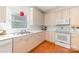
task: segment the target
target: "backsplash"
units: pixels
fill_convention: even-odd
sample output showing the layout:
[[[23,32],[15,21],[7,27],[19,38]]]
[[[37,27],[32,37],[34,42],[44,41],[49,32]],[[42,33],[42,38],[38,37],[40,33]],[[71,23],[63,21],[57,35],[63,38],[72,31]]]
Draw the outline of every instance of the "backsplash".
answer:
[[[32,30],[37,31],[41,30],[41,26],[39,25],[31,25],[29,29],[31,31]]]
[[[46,31],[47,30],[47,26],[43,25],[39,26],[42,28],[40,29]]]
[[[47,26],[47,31],[55,31],[56,30],[56,26],[52,25],[48,25],[50,26]]]
[[[35,30],[37,31],[42,30],[52,31],[55,31],[56,27],[57,26],[51,25],[47,26],[41,25],[31,25],[29,29],[30,31],[32,30],[36,31]]]

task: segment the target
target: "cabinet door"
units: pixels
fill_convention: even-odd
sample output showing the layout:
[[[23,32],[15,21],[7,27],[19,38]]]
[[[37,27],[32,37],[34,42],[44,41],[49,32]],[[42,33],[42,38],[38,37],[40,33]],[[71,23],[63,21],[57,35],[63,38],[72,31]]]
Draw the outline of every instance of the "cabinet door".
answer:
[[[45,40],[43,39],[44,37],[44,35],[43,37],[44,33],[34,33],[36,34],[32,34],[28,36],[23,36],[14,38],[13,45],[13,52],[16,53],[20,53],[23,52],[21,53],[28,52],[29,52],[38,45]]]
[[[35,8],[32,9],[33,14],[31,15],[33,19],[32,18],[33,22],[33,25],[43,25],[44,21],[44,14],[39,10]]]
[[[70,17],[72,27],[74,25],[79,25],[79,7],[73,7],[75,8],[71,8],[70,11]]]
[[[40,42],[44,40],[45,38],[45,32],[39,32],[34,35],[37,37],[38,41],[40,41]]]
[[[56,16],[57,18],[56,13],[46,13],[45,16],[45,25],[48,25],[46,26],[51,25],[55,25],[56,21]]]
[[[69,19],[70,15],[70,9],[68,8],[61,10],[61,18],[64,19]]]
[[[70,16],[70,12],[69,8],[64,9],[60,10],[54,13],[56,13],[56,23],[58,23],[58,20],[69,20]]]
[[[31,34],[28,42],[29,47],[28,48],[30,52],[32,49],[33,49],[37,46],[44,41],[44,33],[42,32],[39,33]]]
[[[71,48],[75,50],[78,50],[79,52],[79,35],[77,34],[72,34],[71,37]]]
[[[60,9],[59,11],[54,12],[56,13],[56,20],[60,20],[62,18],[61,14],[62,16],[61,11]]]
[[[47,41],[54,42],[55,40],[55,33],[51,31],[47,31],[46,33],[45,31],[45,38]]]
[[[0,43],[0,53],[12,53],[12,39],[9,39],[5,40],[1,40]]]
[[[6,7],[4,6],[0,6],[0,22],[5,22],[6,20]]]
[[[44,23],[44,16],[43,11],[42,13],[39,9],[38,12],[38,16],[37,14],[38,18],[37,17],[38,20],[37,25],[43,25]],[[36,16],[35,17],[36,19]],[[35,21],[35,23],[36,23],[36,22]]]
[[[14,38],[13,43],[13,52],[16,53],[23,53],[28,51],[26,49],[27,47],[26,48],[27,44],[28,39],[27,36],[20,36],[22,37],[18,37]]]

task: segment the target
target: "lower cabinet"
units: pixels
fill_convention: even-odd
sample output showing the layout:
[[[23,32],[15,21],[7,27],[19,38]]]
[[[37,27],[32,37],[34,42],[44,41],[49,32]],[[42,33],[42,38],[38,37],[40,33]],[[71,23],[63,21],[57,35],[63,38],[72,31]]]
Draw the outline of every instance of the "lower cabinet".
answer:
[[[22,36],[11,38],[13,39],[0,40],[0,53],[13,53],[11,52],[16,53],[24,53],[29,52],[37,46],[44,41],[45,37],[44,36],[44,32],[37,32],[39,33],[35,33]]]
[[[79,34],[77,34],[73,33],[71,36],[71,48],[75,50],[78,50],[79,52]]]
[[[25,36],[23,36],[14,38],[13,43],[13,52],[16,53],[22,53],[29,52],[42,42],[44,41],[44,35],[43,37],[44,33],[40,32],[41,33],[37,33],[33,34],[35,33]]]
[[[26,47],[28,43],[27,43],[29,39],[26,35],[24,36],[17,37],[13,39],[13,53],[22,53],[26,52],[27,47]],[[28,44],[28,46],[29,46],[29,45]]]
[[[12,53],[12,39],[7,39],[5,40],[0,40],[0,53]]]
[[[29,51],[30,51],[36,47],[41,43],[44,41],[44,32],[38,32],[40,33],[31,34],[29,40],[28,44],[29,42],[29,49],[28,47]]]
[[[52,42],[56,41],[55,40],[55,33],[52,31],[46,31],[45,34],[45,40]]]

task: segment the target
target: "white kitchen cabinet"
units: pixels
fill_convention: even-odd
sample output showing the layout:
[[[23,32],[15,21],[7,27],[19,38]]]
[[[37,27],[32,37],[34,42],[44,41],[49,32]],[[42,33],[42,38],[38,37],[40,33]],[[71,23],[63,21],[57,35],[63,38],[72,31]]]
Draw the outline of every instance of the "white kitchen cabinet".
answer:
[[[56,11],[56,24],[58,24],[58,21],[64,20],[67,21],[65,20],[69,21],[70,17],[70,9],[68,8],[64,8],[66,9],[62,9],[58,11]]]
[[[4,6],[0,6],[0,22],[6,22],[6,7]]]
[[[13,43],[13,52],[16,53],[22,53],[29,52],[38,45],[42,42],[44,41],[44,33],[42,32],[38,33],[32,34],[25,36],[27,35],[23,36],[14,38]]]
[[[44,37],[44,32],[37,32],[39,33],[31,34],[30,36],[28,44],[29,43],[28,45],[30,46],[28,47],[29,51],[30,51],[36,47],[41,43],[44,41],[45,35]]]
[[[79,26],[79,7],[72,7],[74,8],[70,8],[70,18],[71,26]]]
[[[29,40],[27,42],[26,48],[26,52],[29,52],[36,47],[41,43],[44,41],[44,32],[37,32],[39,33],[34,33],[29,35]]]
[[[6,40],[0,40],[0,53],[12,53],[12,39],[8,39]]]
[[[72,33],[71,36],[71,48],[75,50],[78,50],[79,52],[79,34],[77,33]]]
[[[45,25],[49,26],[54,25],[55,25],[56,21],[56,16],[57,18],[56,13],[46,13],[45,16]]]
[[[70,9],[68,8],[66,8],[60,11],[61,13],[61,19],[69,19],[70,17]]]
[[[62,15],[61,10],[59,10],[55,12],[56,14],[56,20],[60,20],[62,17]]]
[[[45,40],[52,42],[55,42],[55,32],[50,31],[46,31],[45,34]]]
[[[43,25],[44,23],[44,16],[43,12],[36,8],[30,8],[30,23],[31,21],[30,25],[38,25],[36,26],[40,25]]]
[[[27,52],[27,46],[29,46],[28,43],[28,39],[29,41],[28,36],[24,35],[26,36],[23,36],[17,37],[13,39],[13,53],[23,53]]]
[[[56,25],[58,19],[59,20],[69,19],[70,15],[70,14],[69,10],[70,12],[69,8],[64,8],[66,9],[56,10],[58,11],[49,12],[45,14],[45,25]]]

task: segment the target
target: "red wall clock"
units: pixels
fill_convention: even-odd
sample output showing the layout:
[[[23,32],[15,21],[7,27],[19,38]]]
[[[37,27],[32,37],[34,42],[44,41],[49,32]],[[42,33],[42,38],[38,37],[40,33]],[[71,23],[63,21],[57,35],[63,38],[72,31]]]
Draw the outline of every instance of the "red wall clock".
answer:
[[[20,16],[24,16],[24,12],[22,11],[20,11]]]

